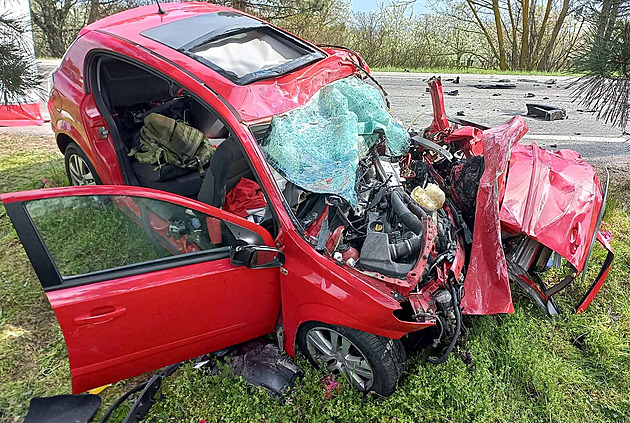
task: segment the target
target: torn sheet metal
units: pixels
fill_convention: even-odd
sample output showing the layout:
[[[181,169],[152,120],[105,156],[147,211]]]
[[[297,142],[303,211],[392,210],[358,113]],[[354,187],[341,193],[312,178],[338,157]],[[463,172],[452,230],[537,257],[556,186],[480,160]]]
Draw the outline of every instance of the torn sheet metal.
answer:
[[[269,164],[285,176],[288,180],[306,190],[318,193],[337,194],[347,200],[351,205],[356,206],[355,180],[359,159],[367,154],[368,149],[375,143],[381,133],[387,138],[388,154],[396,156],[404,154],[409,146],[409,134],[386,110],[384,100],[376,88],[356,78],[352,77],[336,81],[322,88],[303,106],[284,114],[273,118],[270,133],[264,144],[263,149]]]
[[[509,170],[510,174],[500,214],[500,218],[505,230],[512,232],[525,234],[555,251],[567,260],[581,272],[583,268],[591,241],[595,234],[595,228],[602,203],[602,186],[595,170],[579,156],[577,152],[570,150],[562,150],[555,152],[543,149],[534,143],[530,146],[516,145],[513,149]]]
[[[473,240],[473,245],[467,275],[464,282],[464,296],[461,304],[465,314],[483,314],[512,313],[513,309],[506,258],[501,240],[501,227],[499,219],[499,206],[506,177],[506,172],[510,158],[510,150],[527,132],[528,128],[522,117],[516,116],[506,123],[483,132],[483,152],[485,168],[479,183]]]

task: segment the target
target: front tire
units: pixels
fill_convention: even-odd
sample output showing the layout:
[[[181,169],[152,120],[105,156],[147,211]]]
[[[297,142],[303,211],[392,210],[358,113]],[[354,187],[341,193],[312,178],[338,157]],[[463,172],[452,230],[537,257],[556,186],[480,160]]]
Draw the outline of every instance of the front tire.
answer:
[[[70,184],[74,186],[91,185],[102,184],[101,180],[88,158],[76,143],[70,143],[66,148],[64,152],[66,173]]]
[[[304,324],[298,329],[297,342],[301,351],[316,368],[325,368],[335,375],[343,375],[354,388],[365,393],[371,391],[382,396],[388,396],[393,393],[400,378],[404,371],[406,356],[404,348],[401,341],[387,338],[345,327],[316,322],[309,322]]]

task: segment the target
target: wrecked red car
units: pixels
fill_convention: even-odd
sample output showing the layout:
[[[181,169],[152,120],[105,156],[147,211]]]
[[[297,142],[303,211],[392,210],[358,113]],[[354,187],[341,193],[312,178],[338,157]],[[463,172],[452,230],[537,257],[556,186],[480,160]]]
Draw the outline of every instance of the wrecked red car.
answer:
[[[440,79],[429,81],[435,118],[426,131],[408,131],[393,119],[361,56],[346,49],[319,47],[242,12],[206,3],[165,3],[163,14],[151,5],[113,15],[84,28],[54,73],[49,108],[57,142],[65,158],[70,187],[2,194],[2,200],[58,318],[67,344],[74,392],[80,392],[275,332],[286,354],[294,357],[296,345],[313,364],[343,375],[359,390],[391,395],[402,373],[406,356],[402,341],[422,335],[437,348],[434,364],[446,360],[461,332],[461,315],[513,312],[510,281],[517,283],[551,314],[560,312],[553,296],[584,273],[595,241],[610,251],[604,265],[576,311],[584,311],[604,282],[614,254],[599,230],[607,193],[594,170],[572,151],[553,152],[518,143],[528,128],[520,116],[492,129],[446,118]],[[200,141],[212,153],[207,163],[194,153],[177,165],[148,131],[153,114],[170,118],[169,138],[176,132],[202,134]],[[546,287],[541,275],[557,257],[571,264],[568,276],[555,286]]]

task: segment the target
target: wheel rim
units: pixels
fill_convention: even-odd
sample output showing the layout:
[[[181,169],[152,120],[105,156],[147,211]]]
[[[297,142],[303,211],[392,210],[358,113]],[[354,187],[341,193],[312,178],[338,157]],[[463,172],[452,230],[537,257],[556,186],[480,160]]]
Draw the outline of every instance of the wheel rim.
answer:
[[[374,372],[369,362],[361,350],[346,337],[333,329],[321,327],[311,328],[307,334],[306,339],[307,348],[311,356],[314,360],[319,362],[333,374],[343,374],[351,384],[361,391],[367,391],[372,387],[374,380]]]
[[[76,154],[72,154],[69,158],[68,165],[69,175],[73,186],[91,185],[95,185],[96,183],[95,179],[91,170],[86,162],[83,158]]]

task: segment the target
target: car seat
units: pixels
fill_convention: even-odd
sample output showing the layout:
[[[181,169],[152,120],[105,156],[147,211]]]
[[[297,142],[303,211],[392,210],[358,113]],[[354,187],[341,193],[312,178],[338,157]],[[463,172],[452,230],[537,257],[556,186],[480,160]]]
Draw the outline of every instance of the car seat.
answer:
[[[226,141],[220,144],[212,156],[198,195],[198,200],[210,205],[218,208],[222,207],[227,193],[243,178],[255,180],[253,173],[248,162],[237,141],[229,137]]]

